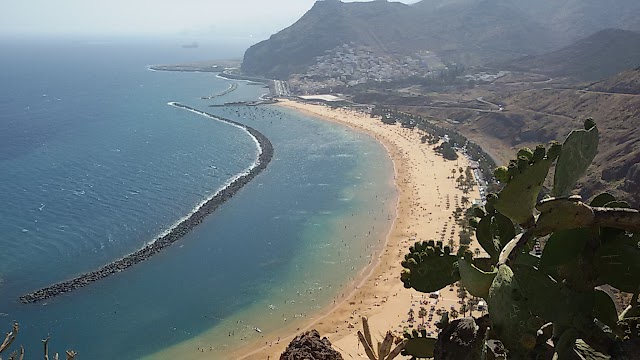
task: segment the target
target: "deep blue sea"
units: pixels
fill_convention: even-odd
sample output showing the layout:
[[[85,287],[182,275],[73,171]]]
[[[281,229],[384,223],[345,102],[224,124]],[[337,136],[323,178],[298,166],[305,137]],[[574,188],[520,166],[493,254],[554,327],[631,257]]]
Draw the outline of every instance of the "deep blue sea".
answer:
[[[0,41],[0,47],[0,253],[0,329],[8,331],[13,320],[22,324],[17,343],[39,353],[42,339],[50,333],[52,350],[77,349],[81,359],[141,358],[200,336],[224,358],[224,350],[256,337],[254,326],[267,331],[279,328],[281,317],[312,312],[328,302],[353,275],[352,268],[363,269],[391,220],[395,191],[392,185],[392,165],[381,145],[364,135],[275,106],[212,108],[209,104],[256,99],[268,89],[239,81],[239,89],[221,98],[206,101],[199,98],[224,91],[232,82],[204,73],[152,72],[146,66],[238,56],[236,48],[210,45],[196,49],[183,49],[176,43],[104,41]],[[29,291],[90,271],[139,249],[173,225],[256,159],[256,143],[240,129],[166,105],[173,100],[247,124],[267,135],[276,150],[268,168],[179,242],[147,261],[81,289],[37,304],[22,305],[17,298]],[[237,332],[233,339],[216,335]]]

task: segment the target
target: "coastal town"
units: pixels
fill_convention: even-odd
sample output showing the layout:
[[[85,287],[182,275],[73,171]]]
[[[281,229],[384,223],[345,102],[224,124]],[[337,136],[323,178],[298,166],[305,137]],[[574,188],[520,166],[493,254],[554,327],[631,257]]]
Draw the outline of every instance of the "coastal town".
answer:
[[[300,94],[316,94],[323,91],[331,92],[332,89],[340,87],[351,87],[371,81],[384,82],[416,76],[424,77],[431,76],[434,71],[444,69],[445,66],[436,54],[429,51],[422,51],[410,56],[405,56],[376,53],[369,47],[352,44],[345,44],[327,52],[323,56],[317,57],[314,65],[310,66],[306,72],[293,75],[288,81],[290,88]]]

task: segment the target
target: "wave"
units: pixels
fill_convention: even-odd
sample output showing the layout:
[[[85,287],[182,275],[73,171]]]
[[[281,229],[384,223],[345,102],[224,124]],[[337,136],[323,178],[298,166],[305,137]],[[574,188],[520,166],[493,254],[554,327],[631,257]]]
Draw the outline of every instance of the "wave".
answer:
[[[228,200],[266,168],[273,156],[273,146],[266,136],[251,127],[235,121],[216,116],[176,102],[169,102],[168,105],[185,110],[225,123],[243,130],[253,139],[258,150],[256,160],[247,168],[230,179],[211,196],[196,206],[192,212],[179,220],[155,239],[149,242],[142,248],[122,258],[112,262],[94,271],[82,274],[74,278],[31,292],[20,297],[20,301],[24,303],[33,303],[41,301],[78,289],[98,280],[122,271],[149,258],[180,239],[196,226],[202,222],[204,218],[212,213],[222,204]]]

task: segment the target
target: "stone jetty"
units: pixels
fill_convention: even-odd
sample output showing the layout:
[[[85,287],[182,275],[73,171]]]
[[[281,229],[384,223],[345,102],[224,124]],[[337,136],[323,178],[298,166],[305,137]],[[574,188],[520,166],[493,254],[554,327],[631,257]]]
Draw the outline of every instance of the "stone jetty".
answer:
[[[141,249],[120,259],[106,265],[94,271],[80,275],[74,278],[31,292],[20,297],[20,301],[24,303],[36,303],[85,286],[91,283],[124,270],[149,258],[174,243],[203,221],[206,216],[214,212],[218,207],[229,199],[267,167],[273,156],[273,147],[268,138],[258,131],[248,126],[235,121],[223,118],[177,103],[171,103],[170,105],[204,115],[229,124],[241,127],[257,140],[260,147],[260,152],[255,165],[246,173],[215,194],[213,198],[206,202],[191,215],[171,229],[167,233]]]

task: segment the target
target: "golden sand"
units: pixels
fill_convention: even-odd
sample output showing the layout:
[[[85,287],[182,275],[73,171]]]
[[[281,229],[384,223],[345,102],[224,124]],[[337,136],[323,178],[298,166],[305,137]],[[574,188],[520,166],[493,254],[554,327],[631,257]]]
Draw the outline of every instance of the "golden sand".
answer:
[[[224,359],[277,359],[292,339],[303,331],[315,329],[328,338],[345,359],[368,359],[357,339],[357,331],[361,329],[361,317],[367,315],[373,337],[381,340],[388,329],[400,336],[409,327],[408,316],[409,309],[413,309],[415,320],[414,327],[423,322],[418,317],[418,311],[422,305],[430,312],[440,309],[449,310],[460,307],[455,286],[449,286],[441,290],[439,300],[431,299],[427,295],[411,289],[405,289],[399,278],[402,269],[400,263],[408,249],[416,240],[441,240],[446,244],[451,238],[457,246],[460,231],[453,214],[457,207],[462,207],[462,197],[467,196],[471,200],[479,197],[477,188],[465,195],[457,186],[451,170],[468,167],[468,161],[462,157],[456,161],[446,161],[428,145],[421,143],[422,134],[418,129],[412,130],[383,124],[380,120],[363,113],[345,109],[333,109],[325,106],[306,104],[286,100],[277,103],[281,106],[297,110],[324,120],[341,124],[370,135],[385,146],[394,164],[395,174],[394,178],[398,192],[396,217],[386,239],[386,245],[376,260],[357,279],[352,291],[321,312],[309,315],[303,324],[299,323],[268,334],[244,347],[225,354]],[[206,343],[205,339],[197,338],[175,346],[151,357],[195,359],[213,359],[213,355],[194,345]],[[425,326],[432,336],[436,336],[434,323],[440,319],[436,314],[425,319]],[[479,247],[474,241],[471,245],[472,250]]]
[[[359,346],[356,333],[361,327],[360,317],[368,316],[373,336],[381,340],[387,330],[391,330],[400,335],[408,325],[408,311],[413,307],[416,321],[414,327],[423,321],[417,317],[420,307],[448,310],[460,307],[455,286],[449,286],[440,292],[440,300],[431,299],[425,294],[404,288],[399,276],[402,269],[400,263],[409,246],[417,240],[441,240],[446,243],[452,238],[457,245],[459,229],[452,214],[458,206],[462,207],[461,200],[464,195],[472,200],[479,197],[477,188],[465,195],[458,189],[451,170],[468,167],[468,161],[462,157],[457,161],[446,161],[429,146],[420,142],[422,135],[421,131],[386,125],[364,113],[343,109],[334,109],[324,106],[282,101],[279,105],[317,116],[322,119],[342,124],[366,133],[378,140],[386,147],[395,167],[395,179],[399,194],[396,219],[388,235],[386,246],[372,271],[352,293],[327,313],[315,318],[311,318],[305,327],[289,335],[277,334],[265,339],[270,345],[251,346],[235,354],[234,359],[277,359],[287,345],[296,335],[305,330],[316,329],[332,343],[343,355],[345,359],[367,359],[363,349]],[[434,324],[440,318],[434,314],[431,320],[425,319],[426,329],[436,336]],[[476,243],[471,243],[471,249],[479,248]]]

